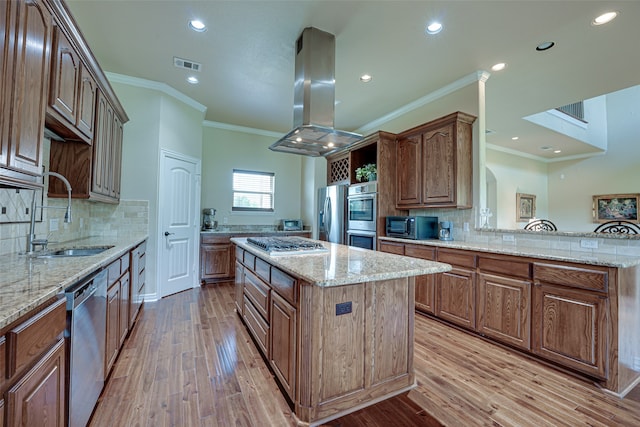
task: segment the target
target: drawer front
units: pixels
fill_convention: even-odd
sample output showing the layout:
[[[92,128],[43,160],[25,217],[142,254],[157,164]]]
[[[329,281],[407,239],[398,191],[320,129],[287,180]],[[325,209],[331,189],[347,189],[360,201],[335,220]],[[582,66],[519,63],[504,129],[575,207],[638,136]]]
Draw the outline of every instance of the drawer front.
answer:
[[[256,258],[255,263],[255,271],[257,275],[267,282],[270,282],[270,267],[272,266],[265,261],[259,258]]]
[[[121,274],[121,259],[119,259],[113,262],[107,267],[108,273],[107,278],[108,276],[108,286],[110,286],[114,283],[120,278]]]
[[[141,252],[139,253],[138,270],[139,272],[145,269],[146,263],[146,252]]]
[[[256,340],[264,355],[268,356],[269,340],[269,326],[263,318],[258,314],[253,305],[245,295],[244,302],[244,319],[253,336]]]
[[[244,256],[244,264],[249,268],[253,270],[255,269],[255,264],[256,256],[247,251],[245,251]]]
[[[417,258],[428,260],[435,261],[436,257],[436,249],[433,247],[428,247],[416,245],[405,245],[405,255]]]
[[[63,298],[9,331],[7,335],[9,362],[7,376],[9,378],[37,359],[54,345],[58,340],[59,336],[63,333],[66,326],[66,299]]]
[[[219,236],[213,235],[206,233],[208,234],[201,234],[201,243],[204,244],[227,244],[231,242],[231,237],[229,236]]]
[[[534,277],[535,281],[555,284],[565,286],[592,290],[606,292],[608,289],[608,272],[605,270],[599,270],[574,266],[564,265],[558,265],[539,263],[534,263]]]
[[[452,250],[448,249],[443,249],[439,248],[437,251],[437,260],[444,263],[471,268],[476,268],[476,258],[475,254],[465,251]]]
[[[7,377],[6,372],[6,351],[7,353],[6,344],[6,340],[4,336],[1,336],[0,339],[0,389],[4,389],[4,384]]]
[[[269,286],[264,283],[256,276],[252,272],[245,270],[244,291],[247,296],[255,305],[257,309],[264,318],[268,320],[269,300],[269,294],[270,290]]]
[[[127,253],[120,258],[121,264],[121,270],[120,268],[121,274],[123,274],[129,270],[130,262],[130,258],[128,253]]]
[[[275,267],[271,267],[271,281],[270,283],[273,289],[290,303],[297,307],[297,281],[291,276]]]
[[[241,248],[238,246],[236,246],[236,259],[241,262],[243,261],[244,253],[245,251]]]
[[[531,263],[521,261],[516,258],[497,258],[481,256],[478,259],[478,267],[484,272],[488,272],[497,273],[513,277],[523,278],[527,279],[531,277]]]
[[[384,241],[380,241],[379,244],[379,251],[389,253],[401,255],[405,255],[405,245],[400,243],[390,242]]]

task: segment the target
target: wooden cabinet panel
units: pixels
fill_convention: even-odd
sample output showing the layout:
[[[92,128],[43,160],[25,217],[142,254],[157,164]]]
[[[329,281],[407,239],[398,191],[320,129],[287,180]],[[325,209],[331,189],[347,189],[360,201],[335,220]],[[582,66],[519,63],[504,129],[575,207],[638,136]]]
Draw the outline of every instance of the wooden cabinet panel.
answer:
[[[530,340],[531,318],[531,281],[518,280],[511,278],[480,273],[478,277],[478,317],[477,328],[480,333],[489,336],[498,340],[527,350],[531,348]]]
[[[130,294],[130,283],[129,274],[124,274],[121,280],[120,287],[120,296],[119,319],[119,346],[120,348],[123,344],[129,331],[129,326]]]
[[[607,313],[608,309],[608,300],[605,295],[541,283],[534,286],[533,329],[533,349],[536,354],[582,372],[601,378],[607,378],[608,370],[608,363],[606,349],[608,325]]]
[[[297,345],[296,340],[297,335],[296,328],[296,309],[276,293],[272,293],[270,316],[271,345],[270,350],[270,359],[271,365],[283,388],[291,399],[295,400],[296,368],[296,349]]]
[[[427,260],[436,261],[436,247],[430,247],[418,245],[414,245],[406,244],[405,247],[405,255],[408,256]]]
[[[255,306],[257,310],[265,319],[269,319],[269,309],[270,287],[248,269],[247,268],[244,272],[244,293]]]
[[[399,208],[406,206],[416,206],[422,203],[421,195],[422,191],[422,134],[398,138],[396,151],[397,169],[397,192],[396,203]]]
[[[6,393],[7,405],[7,426],[49,426],[62,427],[66,424],[64,419],[65,407],[65,354],[64,339],[61,338],[51,350],[17,383]]]
[[[235,277],[234,281],[235,285],[235,303],[237,312],[242,316],[244,307],[243,303],[244,295],[244,266],[240,262],[236,261],[235,266]]]
[[[437,253],[437,261],[463,267],[472,268],[476,268],[476,255],[474,252],[461,250],[447,249],[438,248]]]
[[[470,329],[475,329],[476,319],[475,286],[475,272],[454,266],[451,271],[439,274],[436,283],[436,315],[451,322]]]
[[[454,143],[453,124],[448,124],[437,129],[426,132],[423,136],[422,193],[421,202],[424,204],[445,204],[449,205],[455,202],[455,169],[457,160],[454,150]]]
[[[221,244],[217,245],[201,245],[201,279],[220,278],[224,278],[231,277],[229,266],[230,266],[230,259],[229,252],[230,244]]]
[[[501,256],[489,256],[485,254],[478,256],[478,266],[481,271],[485,272],[496,273],[500,275],[505,275],[509,277],[514,277],[526,279],[531,278],[532,270],[531,263],[520,258],[500,255]]]
[[[243,317],[248,327],[263,353],[267,357],[269,357],[269,347],[270,329],[269,325],[256,310],[245,294],[243,302],[244,306],[243,313]]]
[[[379,241],[379,245],[378,250],[382,252],[391,253],[399,255],[404,255],[405,249],[405,245],[401,243],[392,242],[386,241]]]
[[[46,349],[50,347],[63,332],[66,325],[66,300],[61,299],[22,323],[11,329],[7,334],[9,354],[8,375],[9,377],[20,371],[39,357]]]
[[[431,274],[429,275],[416,276],[415,281],[415,306],[417,310],[431,314],[435,314],[435,291],[436,275]]]
[[[121,299],[120,296],[120,283],[118,282],[109,288],[107,292],[106,330],[105,355],[105,375],[107,377],[116,359],[119,350],[120,336],[119,326],[120,314],[119,312]]]
[[[49,105],[54,110],[71,125],[75,126],[78,109],[78,99],[79,81],[81,62],[79,56],[69,40],[59,26],[54,26],[53,39],[51,78],[51,84],[49,94]]]
[[[78,106],[77,105],[78,110],[76,124],[78,129],[92,141],[93,137],[95,122],[95,114],[97,94],[98,93],[97,84],[86,66],[82,63],[80,63],[79,85]]]
[[[608,289],[608,271],[604,269],[587,268],[580,266],[560,265],[556,265],[540,263],[534,263],[534,274],[537,280],[543,282],[550,283],[577,288],[606,292]]]
[[[297,300],[297,280],[291,276],[286,273],[275,267],[271,267],[271,279],[270,283],[271,287],[290,303],[294,305]]]
[[[42,187],[41,183],[27,175],[39,175],[42,171],[43,157],[43,137],[49,81],[53,20],[50,12],[42,0],[5,2],[0,7],[4,16],[2,26],[6,26],[3,43],[7,43],[7,34],[11,33],[14,37],[8,37],[8,43],[0,54],[5,65],[11,66],[11,71],[5,75],[5,69],[2,69],[4,82],[2,111],[3,119],[1,133],[2,138],[0,164],[4,169],[0,170],[0,180],[12,183],[24,182],[29,187]]]
[[[265,261],[259,258],[256,258],[255,263],[255,273],[261,278],[267,282],[271,282],[271,266]]]

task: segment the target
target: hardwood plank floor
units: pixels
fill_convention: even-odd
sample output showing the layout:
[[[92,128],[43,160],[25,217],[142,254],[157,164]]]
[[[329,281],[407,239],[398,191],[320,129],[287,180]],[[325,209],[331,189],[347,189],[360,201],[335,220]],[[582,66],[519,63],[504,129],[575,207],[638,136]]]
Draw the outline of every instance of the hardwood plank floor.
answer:
[[[290,409],[267,366],[234,310],[233,283],[198,288],[146,304],[116,363],[91,421],[90,426],[294,426],[295,422]],[[330,422],[326,427],[394,426],[640,426],[640,386],[622,400],[603,392],[591,384],[420,315],[416,315],[415,369],[418,387],[410,392]]]

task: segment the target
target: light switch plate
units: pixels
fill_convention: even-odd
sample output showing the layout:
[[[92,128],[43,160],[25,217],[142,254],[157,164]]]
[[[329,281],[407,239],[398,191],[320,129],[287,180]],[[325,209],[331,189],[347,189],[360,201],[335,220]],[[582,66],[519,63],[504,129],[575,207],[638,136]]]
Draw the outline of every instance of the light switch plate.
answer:
[[[505,242],[515,242],[515,236],[511,234],[503,234],[502,236],[502,240]]]
[[[49,232],[56,231],[59,229],[59,219],[57,218],[51,218],[49,221]]]
[[[585,248],[596,249],[598,248],[598,243],[597,239],[581,239],[580,244],[581,248]]]

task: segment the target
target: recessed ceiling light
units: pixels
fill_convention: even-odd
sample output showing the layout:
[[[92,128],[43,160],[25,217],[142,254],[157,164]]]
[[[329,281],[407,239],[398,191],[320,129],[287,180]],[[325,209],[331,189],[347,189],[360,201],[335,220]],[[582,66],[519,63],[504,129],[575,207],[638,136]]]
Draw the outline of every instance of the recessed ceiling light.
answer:
[[[540,149],[544,151],[548,151],[554,148],[551,146],[541,146]]]
[[[519,137],[517,136],[515,136],[511,138],[513,141],[519,140]]]
[[[360,78],[361,81],[366,83],[371,81],[372,80],[372,76],[368,74],[363,74]]]
[[[197,77],[193,76],[189,76],[187,79],[188,83],[192,84],[196,84],[200,82],[199,81]]]
[[[438,34],[438,33],[442,31],[443,27],[442,23],[437,22],[433,22],[427,26],[425,32],[430,35]]]
[[[562,150],[558,149],[553,151],[555,152],[554,153],[558,154],[562,152]]]
[[[548,42],[543,42],[539,44],[536,48],[537,51],[545,51],[554,47],[555,43],[551,41],[546,41]]]
[[[505,69],[507,65],[506,63],[498,63],[494,65],[490,68],[494,71],[500,71]]]
[[[597,26],[602,25],[608,23],[614,19],[618,16],[618,12],[614,11],[610,12],[608,12],[601,15],[597,17],[592,21],[592,25]]]
[[[197,32],[202,32],[206,31],[206,25],[201,21],[196,19],[194,20],[189,21],[189,28]]]

